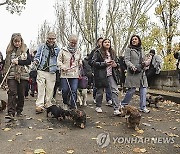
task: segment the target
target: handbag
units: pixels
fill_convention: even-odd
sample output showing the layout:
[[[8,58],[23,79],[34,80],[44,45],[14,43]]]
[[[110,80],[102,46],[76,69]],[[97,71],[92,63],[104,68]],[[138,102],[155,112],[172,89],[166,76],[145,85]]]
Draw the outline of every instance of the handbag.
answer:
[[[88,77],[86,76],[85,75],[83,68],[83,66],[80,66],[79,70],[80,68],[80,75],[78,81],[78,88],[81,89],[86,89],[88,86]]]
[[[88,86],[88,77],[86,76],[81,76],[83,77],[79,77],[78,84],[78,88],[81,89],[86,89]]]

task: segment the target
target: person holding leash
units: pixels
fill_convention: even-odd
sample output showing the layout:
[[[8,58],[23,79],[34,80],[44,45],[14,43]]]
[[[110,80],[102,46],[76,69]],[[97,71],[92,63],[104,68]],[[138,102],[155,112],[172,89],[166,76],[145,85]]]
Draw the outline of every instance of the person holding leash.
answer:
[[[8,96],[7,111],[7,115],[4,117],[11,120],[13,119],[15,115],[18,116],[22,116],[22,113],[24,105],[24,100],[25,88],[28,83],[29,75],[28,71],[27,70],[27,66],[30,65],[31,61],[30,57],[29,50],[24,42],[24,41],[20,33],[13,33],[9,45],[7,46],[5,63],[4,68],[4,73],[6,74],[8,89],[8,93],[7,91]]]
[[[71,35],[68,40],[69,42],[67,46],[67,47],[62,48],[61,52],[59,53],[57,63],[61,72],[61,80],[62,92],[63,104],[63,108],[66,110],[70,108],[72,109],[78,107],[76,106],[77,96],[78,81],[79,75],[79,68],[81,64],[82,66],[82,60],[80,51],[77,49],[77,45],[78,39],[76,35]],[[70,99],[70,104],[68,104],[68,102]]]

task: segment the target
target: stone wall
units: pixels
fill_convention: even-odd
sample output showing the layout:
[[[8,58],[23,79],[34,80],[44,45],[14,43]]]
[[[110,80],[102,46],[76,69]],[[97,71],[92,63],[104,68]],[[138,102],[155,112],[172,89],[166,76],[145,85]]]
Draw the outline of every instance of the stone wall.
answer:
[[[150,88],[155,89],[169,91],[176,92],[180,92],[180,84],[178,78],[178,74],[177,70],[173,70],[169,71],[161,71],[159,75],[156,76],[150,86]]]

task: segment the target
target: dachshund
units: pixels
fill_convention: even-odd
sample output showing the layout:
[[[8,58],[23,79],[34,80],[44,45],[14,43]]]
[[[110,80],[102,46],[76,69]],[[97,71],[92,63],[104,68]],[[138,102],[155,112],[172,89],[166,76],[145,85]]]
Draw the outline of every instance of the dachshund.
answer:
[[[135,130],[139,130],[139,128],[138,128],[140,124],[141,116],[140,112],[139,111],[136,107],[129,105],[127,105],[121,109],[122,115],[122,116],[124,115],[126,119],[126,123],[129,125],[127,126],[135,129]]]
[[[164,100],[162,96],[161,95],[155,96],[151,96],[151,95],[147,97],[146,100],[148,103],[147,107],[148,105],[150,107],[151,104],[154,104],[157,109],[158,107],[158,105],[156,105],[160,102],[163,102]]]

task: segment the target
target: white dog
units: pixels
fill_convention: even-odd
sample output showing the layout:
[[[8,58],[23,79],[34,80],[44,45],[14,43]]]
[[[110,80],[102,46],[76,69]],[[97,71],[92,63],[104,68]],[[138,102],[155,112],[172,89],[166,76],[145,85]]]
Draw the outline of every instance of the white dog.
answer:
[[[77,98],[80,105],[80,106],[85,105],[83,106],[87,106],[87,89],[78,89],[77,94]]]

